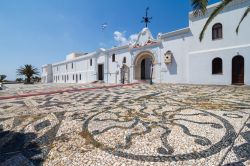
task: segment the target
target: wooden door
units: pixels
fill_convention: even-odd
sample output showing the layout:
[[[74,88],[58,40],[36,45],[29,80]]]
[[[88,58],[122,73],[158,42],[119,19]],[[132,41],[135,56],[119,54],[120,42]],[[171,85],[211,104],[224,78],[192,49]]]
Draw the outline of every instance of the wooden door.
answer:
[[[232,84],[235,84],[240,85],[244,84],[244,58],[241,56],[235,56],[232,61]]]

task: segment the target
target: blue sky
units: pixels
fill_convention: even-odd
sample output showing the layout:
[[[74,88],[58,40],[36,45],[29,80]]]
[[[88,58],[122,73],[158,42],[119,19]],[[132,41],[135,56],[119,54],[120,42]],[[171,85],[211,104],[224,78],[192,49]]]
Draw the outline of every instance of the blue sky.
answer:
[[[59,61],[64,60],[66,55],[72,52],[91,52],[100,47],[108,48],[120,44],[118,41],[123,42],[129,40],[130,36],[139,32],[145,26],[140,21],[144,15],[146,7],[150,7],[149,15],[153,17],[152,23],[148,26],[155,37],[160,32],[167,32],[188,26],[188,13],[191,9],[190,0],[0,0],[0,74],[6,74],[8,79],[16,79],[16,69],[20,66],[26,64],[31,64],[40,69],[43,64],[52,63]],[[102,32],[101,25],[106,22],[109,26]],[[211,0],[211,4],[220,0]]]

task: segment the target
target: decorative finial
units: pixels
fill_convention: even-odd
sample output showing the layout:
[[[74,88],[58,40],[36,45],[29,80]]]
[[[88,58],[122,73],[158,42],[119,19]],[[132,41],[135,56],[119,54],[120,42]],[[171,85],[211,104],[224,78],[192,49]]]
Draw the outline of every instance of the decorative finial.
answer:
[[[149,7],[147,7],[146,10],[146,16],[145,17],[141,17],[144,19],[140,22],[145,23],[146,28],[147,28],[149,23],[151,23],[151,21],[149,21],[153,18],[152,17],[148,17],[148,13]]]

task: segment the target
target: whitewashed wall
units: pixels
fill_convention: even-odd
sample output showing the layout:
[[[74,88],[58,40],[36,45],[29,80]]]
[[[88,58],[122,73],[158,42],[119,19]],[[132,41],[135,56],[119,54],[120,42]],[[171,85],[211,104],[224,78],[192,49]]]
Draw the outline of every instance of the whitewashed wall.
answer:
[[[193,18],[190,14],[190,28],[193,35],[192,39],[190,43],[187,65],[189,66],[188,81],[189,83],[198,84],[213,84],[230,85],[232,82],[232,58],[237,55],[243,56],[245,60],[245,84],[250,84],[249,78],[250,76],[250,72],[249,68],[250,64],[249,58],[250,54],[250,35],[249,31],[250,19],[248,18],[245,19],[240,28],[238,36],[235,31],[241,17],[246,9],[244,6],[250,5],[250,0],[239,0],[237,4],[233,4],[226,8],[223,13],[219,14],[208,27],[208,28],[201,43],[199,40],[199,35],[204,24],[207,19],[207,16],[203,18]],[[223,74],[219,75],[212,75],[212,60],[217,57],[222,58],[223,62]],[[218,40],[212,40],[212,26],[216,23],[221,23],[223,26],[223,38]]]
[[[108,58],[108,64],[109,68],[108,77],[108,82],[111,83],[121,83],[121,73],[120,71],[123,64],[123,59],[125,56],[126,60],[126,65],[129,67],[131,67],[131,55],[128,49],[124,49],[126,50],[122,50],[114,52],[109,53]],[[112,55],[115,54],[115,62],[112,62]],[[131,82],[131,77],[129,81]]]
[[[53,67],[53,71],[54,75],[53,80],[54,83],[87,83],[91,82],[96,81],[96,77],[95,66],[96,65],[95,61],[96,57],[88,57],[90,58],[79,59],[75,61],[71,61],[65,62],[61,64],[54,64]],[[92,66],[90,66],[90,59],[92,59]],[[73,63],[73,67],[72,69],[72,65]],[[66,76],[66,81],[65,79]],[[67,64],[67,68],[66,66]],[[74,76],[74,80],[73,78]]]
[[[41,81],[43,83],[51,83],[53,80],[53,76],[52,65],[51,64],[47,64],[47,65],[42,66],[42,70]]]
[[[187,83],[187,69],[188,71],[187,61],[188,57],[187,57],[189,46],[191,36],[192,37],[190,32],[163,39],[163,47],[161,51],[161,71],[160,69],[161,75],[161,82],[174,83]],[[172,63],[168,64],[164,64],[164,55],[167,51],[171,51],[173,54],[172,59]]]
[[[65,77],[69,77],[66,83],[76,83],[76,74],[78,77],[78,83],[89,83],[98,80],[98,64],[104,64],[104,81],[107,83],[120,83],[121,74],[120,69],[123,64],[123,58],[126,57],[126,64],[130,69],[130,78],[129,82],[134,82],[134,61],[141,52],[147,51],[152,53],[156,60],[156,64],[154,66],[154,82],[161,83],[180,83],[203,84],[207,84],[230,85],[232,82],[232,58],[237,55],[243,56],[245,60],[245,84],[250,85],[250,36],[249,29],[250,21],[249,16],[245,19],[240,28],[240,32],[237,36],[235,30],[240,19],[246,9],[250,4],[250,0],[236,0],[213,20],[213,21],[208,27],[202,42],[199,41],[199,35],[212,9],[214,9],[213,4],[209,9],[208,15],[204,17],[194,18],[190,12],[189,15],[189,27],[181,30],[164,34],[157,39],[156,45],[149,46],[145,46],[138,48],[134,48],[131,46],[114,48],[107,50],[100,49],[96,52],[90,54],[84,55],[79,58],[64,61],[64,62],[53,64],[53,82],[61,83],[65,83]],[[223,58],[223,74],[217,75],[212,75],[212,60],[217,57]],[[216,23],[221,23],[223,26],[223,38],[219,40],[212,40],[212,26]],[[173,54],[172,64],[164,64],[164,53],[170,50]],[[137,43],[144,43],[151,35],[150,31],[144,28],[143,32],[150,33],[138,39]],[[48,74],[44,70],[42,76],[47,79]],[[112,56],[114,53],[116,57],[114,62],[112,62]],[[92,66],[90,66],[90,60],[92,57]],[[66,70],[66,64],[68,64],[68,68]],[[70,66],[73,62],[73,68]],[[73,81],[73,74],[75,78]]]

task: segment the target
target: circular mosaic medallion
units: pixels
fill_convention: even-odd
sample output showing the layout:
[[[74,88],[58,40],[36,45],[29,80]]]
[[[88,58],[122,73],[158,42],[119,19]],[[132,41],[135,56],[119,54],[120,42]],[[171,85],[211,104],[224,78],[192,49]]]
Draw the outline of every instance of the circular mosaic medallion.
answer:
[[[96,147],[113,155],[129,159],[152,162],[179,161],[205,158],[220,152],[223,149],[229,146],[234,140],[236,136],[236,133],[232,125],[224,118],[207,111],[186,109],[178,109],[174,111],[165,111],[160,107],[156,106],[155,108],[147,109],[148,108],[138,109],[128,109],[128,108],[109,110],[97,113],[86,120],[83,129],[83,136],[92,144]],[[209,137],[204,136],[209,135]]]

